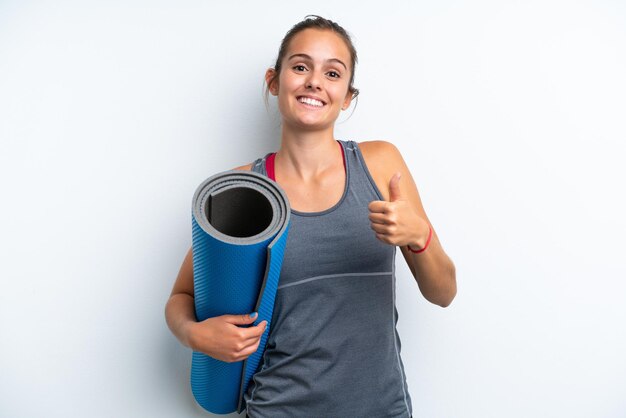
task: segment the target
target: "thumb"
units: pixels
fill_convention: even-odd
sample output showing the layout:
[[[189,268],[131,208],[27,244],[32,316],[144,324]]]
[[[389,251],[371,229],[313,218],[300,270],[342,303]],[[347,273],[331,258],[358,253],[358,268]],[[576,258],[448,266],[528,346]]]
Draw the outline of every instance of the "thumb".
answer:
[[[227,315],[225,319],[229,322],[233,324],[240,325],[250,324],[256,320],[258,316],[258,312],[255,312],[250,314],[234,315]]]
[[[396,172],[392,177],[390,180],[389,185],[389,199],[392,203],[393,202],[401,199],[401,194],[400,190],[399,183],[401,177],[401,173],[400,172]]]

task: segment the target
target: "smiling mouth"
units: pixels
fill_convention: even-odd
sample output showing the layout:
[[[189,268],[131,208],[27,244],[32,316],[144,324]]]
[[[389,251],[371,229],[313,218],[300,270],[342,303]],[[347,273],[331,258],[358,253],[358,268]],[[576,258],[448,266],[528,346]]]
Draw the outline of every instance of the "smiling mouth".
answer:
[[[298,101],[304,104],[305,104],[316,107],[322,107],[326,104],[325,103],[319,100],[307,97],[302,96],[297,98]]]

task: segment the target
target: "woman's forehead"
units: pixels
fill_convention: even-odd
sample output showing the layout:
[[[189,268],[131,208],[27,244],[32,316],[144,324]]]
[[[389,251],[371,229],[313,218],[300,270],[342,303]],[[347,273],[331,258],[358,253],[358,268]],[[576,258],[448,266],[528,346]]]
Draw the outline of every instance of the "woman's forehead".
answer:
[[[321,59],[325,60],[329,59],[336,58],[344,62],[348,65],[350,64],[350,52],[345,42],[341,36],[329,30],[323,30],[308,28],[297,34],[292,38],[287,51],[286,59],[296,54],[303,54],[311,56],[314,59]]]

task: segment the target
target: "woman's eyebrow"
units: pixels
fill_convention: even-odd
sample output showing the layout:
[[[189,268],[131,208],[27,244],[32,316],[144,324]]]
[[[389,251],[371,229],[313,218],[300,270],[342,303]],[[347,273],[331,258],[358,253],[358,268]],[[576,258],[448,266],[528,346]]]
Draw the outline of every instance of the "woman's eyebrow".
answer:
[[[297,57],[306,59],[310,61],[313,61],[312,57],[306,54],[302,53],[299,53],[291,55],[287,60],[291,60],[293,58],[297,58]],[[344,63],[340,60],[336,58],[331,58],[325,61],[330,62],[336,62],[340,64],[347,70],[347,67],[345,63]]]

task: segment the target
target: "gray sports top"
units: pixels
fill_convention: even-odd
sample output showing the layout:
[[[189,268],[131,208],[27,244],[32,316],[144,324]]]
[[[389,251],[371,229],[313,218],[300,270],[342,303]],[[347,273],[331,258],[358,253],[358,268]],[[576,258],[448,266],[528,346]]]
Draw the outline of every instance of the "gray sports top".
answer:
[[[395,304],[395,247],[378,241],[370,227],[368,205],[371,201],[383,199],[365,164],[357,143],[353,141],[338,141],[343,148],[347,176],[343,196],[332,208],[319,212],[291,211],[291,221],[270,330],[261,368],[254,376],[244,396],[247,414],[252,418],[313,417],[411,417],[412,406],[400,353],[401,345],[396,326],[398,316]],[[269,154],[253,162],[252,171],[266,175],[265,162]]]

